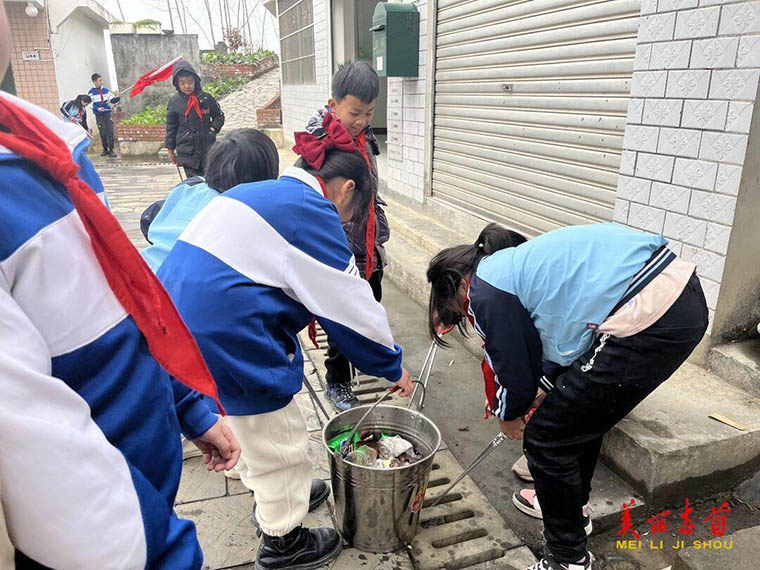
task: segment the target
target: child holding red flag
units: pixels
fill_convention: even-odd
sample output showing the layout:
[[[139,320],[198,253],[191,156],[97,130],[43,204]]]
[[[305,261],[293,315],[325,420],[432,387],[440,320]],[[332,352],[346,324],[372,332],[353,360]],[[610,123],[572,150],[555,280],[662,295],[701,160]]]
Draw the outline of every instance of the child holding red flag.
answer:
[[[224,124],[225,117],[217,101],[212,96],[201,89],[201,79],[190,64],[181,59],[173,65],[172,81],[178,92],[170,100],[167,107],[166,138],[165,144],[171,161],[175,164],[184,167],[187,178],[204,175],[207,154]]]

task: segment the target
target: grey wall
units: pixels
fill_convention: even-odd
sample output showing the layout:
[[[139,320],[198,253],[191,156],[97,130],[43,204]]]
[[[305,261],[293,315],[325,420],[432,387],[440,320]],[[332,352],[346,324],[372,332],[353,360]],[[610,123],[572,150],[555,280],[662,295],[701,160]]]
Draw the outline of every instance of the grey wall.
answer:
[[[753,119],[750,128],[749,143],[737,199],[736,211],[731,234],[713,329],[713,335],[726,340],[740,339],[754,333],[755,328],[760,320],[760,112],[760,96],[755,100]]]
[[[110,34],[118,83],[122,91],[123,96],[121,108],[128,114],[139,112],[148,104],[165,106],[170,96],[176,92],[170,80],[153,84],[133,99],[127,96],[126,90],[134,84],[138,77],[149,71],[162,65],[180,55],[190,62],[199,74],[201,74],[200,59],[197,35],[133,34]]]

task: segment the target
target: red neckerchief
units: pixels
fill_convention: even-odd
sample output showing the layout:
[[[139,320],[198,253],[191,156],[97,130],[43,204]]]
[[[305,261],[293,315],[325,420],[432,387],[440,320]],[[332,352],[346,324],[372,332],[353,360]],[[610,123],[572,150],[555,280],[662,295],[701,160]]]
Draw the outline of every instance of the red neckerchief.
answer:
[[[202,119],[202,115],[199,103],[197,96],[194,93],[189,96],[184,115],[185,115],[186,119],[191,110],[195,110],[198,117]]]
[[[489,419],[494,414],[492,408],[494,400],[496,396],[496,386],[495,373],[484,354],[481,364],[481,368],[483,376],[486,397],[485,408],[485,419]],[[471,325],[475,329],[475,321],[473,316],[470,311],[469,294],[472,275],[466,280],[466,292],[464,304],[465,313]],[[483,346],[485,351],[485,340]]]
[[[220,410],[224,413],[218,398],[217,387],[195,341],[162,285],[129,240],[120,224],[95,193],[78,175],[79,165],[74,162],[70,150],[64,141],[33,115],[0,96],[0,122],[9,132],[0,132],[0,143],[21,157],[29,160],[65,187],[90,239],[92,249],[112,291],[144,336],[153,357],[175,378],[190,388],[215,398]]]
[[[376,224],[375,199],[373,194],[370,201],[365,236],[366,259],[365,264],[365,278],[369,280],[374,270],[374,257]],[[357,147],[367,162],[370,178],[372,174],[371,162],[366,150],[366,132],[362,131],[356,139]]]

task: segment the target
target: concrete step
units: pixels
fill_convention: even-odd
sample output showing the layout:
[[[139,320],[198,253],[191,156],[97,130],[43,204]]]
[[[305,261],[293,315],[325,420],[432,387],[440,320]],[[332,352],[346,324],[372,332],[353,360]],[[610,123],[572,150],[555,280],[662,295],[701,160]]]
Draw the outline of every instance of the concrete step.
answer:
[[[606,463],[643,495],[648,502],[654,506],[682,502],[685,497],[697,497],[729,490],[760,467],[760,399],[740,389],[699,367],[687,363],[607,434],[602,452]],[[710,414],[719,414],[743,426],[744,432],[710,418]]]
[[[702,542],[699,548],[695,545],[680,551],[671,570],[740,570],[757,568],[760,555],[760,525],[742,530],[725,537],[717,537],[713,540]]]
[[[746,341],[716,346],[711,349],[708,356],[708,365],[712,371],[728,382],[760,398],[760,338]]]
[[[440,223],[421,209],[415,209],[397,200],[387,198],[388,205],[387,212],[389,222],[393,236],[401,235],[404,239],[416,245],[432,257],[445,248],[463,244],[472,243],[474,239],[465,234],[456,231]]]

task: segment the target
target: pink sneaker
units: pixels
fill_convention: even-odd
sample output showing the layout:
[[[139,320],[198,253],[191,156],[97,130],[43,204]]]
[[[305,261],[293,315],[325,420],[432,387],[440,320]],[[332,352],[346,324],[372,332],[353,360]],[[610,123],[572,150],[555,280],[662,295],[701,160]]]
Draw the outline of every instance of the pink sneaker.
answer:
[[[535,490],[531,489],[523,489],[514,493],[512,499],[515,506],[518,510],[534,518],[543,519],[543,517],[539,502],[537,498]],[[592,534],[593,526],[590,515],[590,507],[586,504],[583,508],[583,518],[584,530],[588,537]]]

